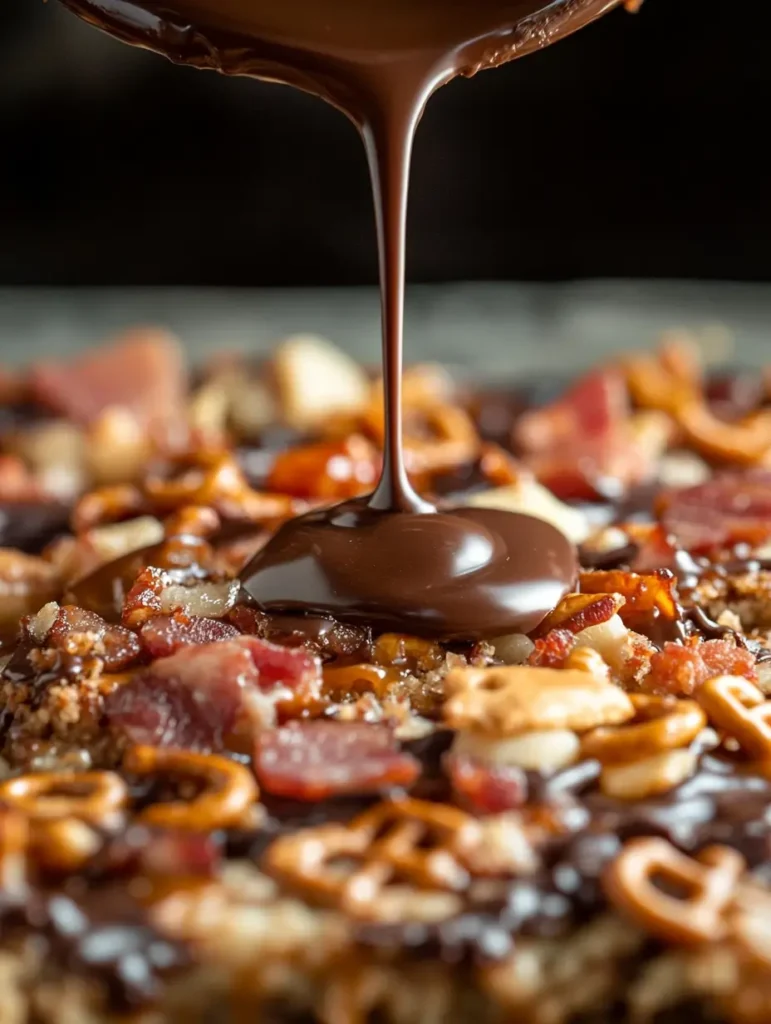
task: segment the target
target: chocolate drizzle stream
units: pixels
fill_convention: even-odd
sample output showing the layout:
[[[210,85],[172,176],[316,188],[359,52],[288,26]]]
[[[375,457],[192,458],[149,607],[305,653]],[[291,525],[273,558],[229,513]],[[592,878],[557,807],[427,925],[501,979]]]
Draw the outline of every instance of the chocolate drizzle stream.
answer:
[[[172,60],[228,73],[273,79],[308,90],[338,106],[358,126],[367,152],[373,186],[380,256],[386,435],[382,476],[372,496],[287,523],[243,571],[244,588],[263,610],[329,615],[348,621],[431,636],[474,639],[486,635],[532,630],[573,584],[578,566],[574,549],[556,529],[530,517],[492,510],[434,508],[415,493],[407,479],[401,439],[401,386],[406,215],[410,159],[415,130],[431,93],[458,74],[470,75],[548,45],[615,6],[616,0],[485,0],[471,4],[442,4],[429,0],[174,0],[161,4],[147,0],[63,0],[76,13],[125,40],[159,50]]]

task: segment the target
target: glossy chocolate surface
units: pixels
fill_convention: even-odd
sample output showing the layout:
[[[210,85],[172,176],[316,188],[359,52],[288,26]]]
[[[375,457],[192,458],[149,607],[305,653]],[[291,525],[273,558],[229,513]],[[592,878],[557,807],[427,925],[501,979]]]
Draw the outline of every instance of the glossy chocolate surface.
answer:
[[[576,576],[576,557],[569,544],[552,528],[526,516],[465,510],[439,512],[416,495],[406,477],[401,435],[406,216],[410,161],[415,131],[427,101],[436,88],[458,74],[470,74],[540,48],[614,6],[614,0],[485,0],[473,4],[427,0],[180,0],[160,3],[113,0],[64,0],[73,10],[126,40],[156,49],[177,61],[232,73],[273,79],[306,89],[334,103],[358,125],[366,149],[373,186],[380,256],[386,434],[382,476],[374,494],[365,504],[341,506],[288,524],[243,571],[244,587],[260,606],[334,615],[341,620],[441,637],[472,637],[533,629],[570,588]]]

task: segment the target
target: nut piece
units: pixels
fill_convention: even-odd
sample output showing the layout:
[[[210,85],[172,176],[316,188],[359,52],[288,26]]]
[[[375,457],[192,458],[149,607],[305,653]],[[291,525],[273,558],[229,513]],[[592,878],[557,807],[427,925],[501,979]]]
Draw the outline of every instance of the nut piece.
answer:
[[[562,729],[582,731],[601,725],[619,724],[634,716],[634,708],[629,698],[621,689],[595,673],[572,667],[560,670],[527,666],[509,666],[489,668],[455,668],[445,678],[445,691],[448,698],[444,708],[444,720],[454,728],[474,729],[500,736],[511,736],[534,729]]]
[[[573,731],[561,729],[527,731],[520,736],[504,739],[495,739],[484,733],[474,732],[458,732],[452,748],[453,755],[465,756],[495,767],[518,767],[525,770],[544,771],[557,771],[575,762],[580,752],[580,741]]]
[[[271,365],[278,392],[282,418],[286,424],[298,430],[304,431],[318,428],[330,417],[337,414],[358,412],[366,407],[370,393],[370,385],[364,370],[351,358],[327,341],[311,335],[298,335],[285,340],[276,351]]]
[[[600,788],[604,795],[621,800],[640,800],[665,793],[679,785],[694,774],[697,764],[697,756],[695,752],[686,749],[665,751],[631,763],[613,764],[603,768],[600,779]]]
[[[513,484],[484,491],[464,499],[466,504],[472,506],[497,509],[525,514],[546,521],[562,532],[572,543],[579,543],[586,539],[590,531],[588,519],[582,512],[563,503],[545,487],[533,479],[524,478]]]

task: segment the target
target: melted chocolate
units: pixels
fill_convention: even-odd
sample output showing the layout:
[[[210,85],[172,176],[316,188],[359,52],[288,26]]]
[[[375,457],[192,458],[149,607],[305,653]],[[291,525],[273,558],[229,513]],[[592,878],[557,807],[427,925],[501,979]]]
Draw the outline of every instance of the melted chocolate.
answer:
[[[173,60],[224,72],[272,79],[306,89],[337,105],[358,126],[367,152],[374,193],[380,255],[386,433],[383,474],[374,493],[367,501],[353,502],[288,523],[243,571],[244,588],[262,608],[333,615],[345,621],[433,636],[470,638],[533,629],[574,583],[577,567],[575,551],[555,529],[527,516],[471,509],[440,511],[417,496],[406,477],[401,434],[405,238],[409,168],[415,129],[431,93],[458,74],[468,75],[545,46],[616,5],[617,0],[485,0],[437,5],[435,0],[137,0],[63,0],[75,12],[125,40],[158,50]]]

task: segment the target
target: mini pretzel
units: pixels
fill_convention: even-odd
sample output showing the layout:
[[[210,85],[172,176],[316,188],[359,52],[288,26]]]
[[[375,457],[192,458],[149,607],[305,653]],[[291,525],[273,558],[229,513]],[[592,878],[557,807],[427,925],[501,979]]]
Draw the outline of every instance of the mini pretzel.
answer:
[[[104,771],[86,772],[47,772],[23,775],[0,783],[0,802],[12,807],[36,822],[70,818],[95,824],[105,824],[127,803],[128,791],[126,784],[116,773]]]
[[[254,521],[283,517],[291,514],[294,508],[294,500],[284,495],[257,492],[250,487],[233,454],[215,451],[199,453],[193,460],[179,460],[179,474],[168,478],[160,476],[148,476],[144,483],[145,493],[155,507],[172,511],[181,506],[194,505],[211,506],[223,515]]]
[[[146,824],[166,828],[206,832],[238,824],[259,796],[258,786],[247,768],[225,757],[182,750],[157,748],[150,746],[136,746],[129,751],[124,760],[124,768],[129,772],[140,775],[173,774],[202,783],[203,791],[192,800],[168,802],[148,807],[138,815],[138,820]]]
[[[597,728],[583,737],[582,753],[585,757],[597,759],[605,764],[637,761],[667,750],[682,748],[691,743],[708,722],[705,713],[695,701],[638,694],[629,696],[635,710],[635,718],[622,726]]]
[[[475,730],[499,736],[509,736],[533,729],[564,729],[583,731],[603,725],[616,725],[632,717],[634,709],[626,693],[603,677],[571,662],[569,667],[560,670],[530,666],[509,666],[486,668],[455,668],[445,678],[446,702],[443,709],[445,721],[454,728]],[[585,648],[580,664],[594,668],[596,658],[607,674],[607,668],[596,653]]]
[[[733,897],[738,881],[746,866],[742,855],[728,847],[714,846],[705,849],[695,860],[681,853],[663,838],[647,838],[630,841],[606,871],[605,888],[611,901],[645,930],[666,941],[685,944],[697,944],[721,939],[728,930],[726,912]],[[673,890],[685,892],[684,898],[670,894]],[[661,887],[655,884],[656,878],[662,883]]]
[[[281,837],[272,844],[266,855],[266,868],[283,881],[321,903],[338,907],[354,915],[381,917],[387,912],[388,888],[402,886],[406,883],[419,889],[457,891],[464,888],[470,878],[463,858],[472,852],[481,837],[480,825],[472,818],[454,807],[415,800],[382,802],[346,826],[327,825]]]
[[[766,760],[771,756],[771,701],[766,701],[762,692],[744,677],[723,675],[706,681],[696,696],[714,725],[735,739],[744,750],[754,758]]]
[[[100,525],[136,517],[146,511],[146,503],[139,489],[131,484],[120,484],[95,489],[83,495],[75,505],[71,519],[73,531],[78,535]]]
[[[405,436],[405,448],[410,473],[441,473],[474,460],[479,453],[480,439],[471,417],[462,409],[455,406],[443,405],[426,410],[426,424],[434,436],[426,439]]]

